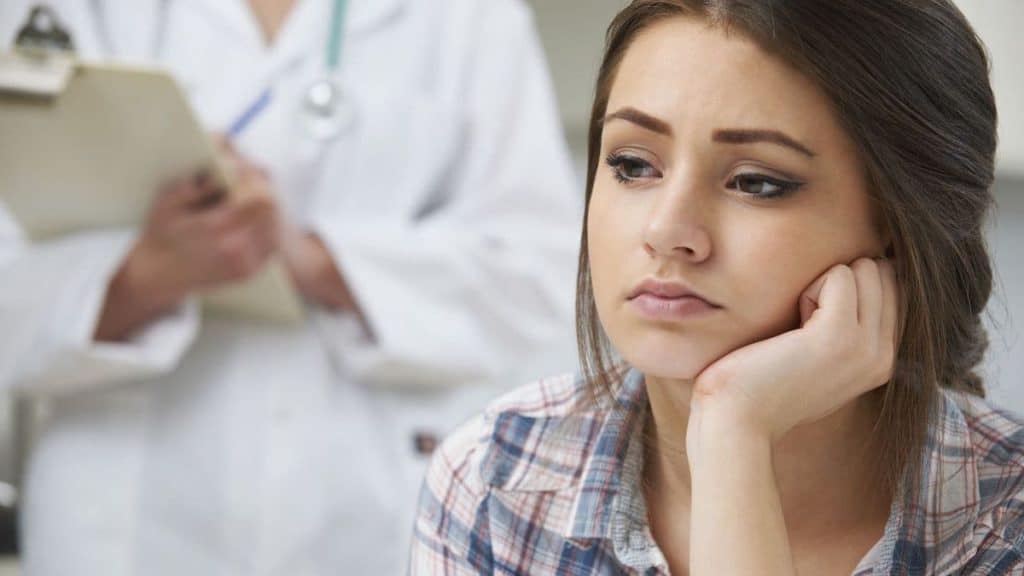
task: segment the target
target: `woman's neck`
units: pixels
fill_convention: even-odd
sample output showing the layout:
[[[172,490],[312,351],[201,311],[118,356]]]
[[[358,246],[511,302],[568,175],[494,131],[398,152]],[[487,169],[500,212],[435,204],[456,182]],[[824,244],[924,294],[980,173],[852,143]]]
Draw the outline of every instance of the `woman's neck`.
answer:
[[[828,532],[861,525],[887,516],[890,499],[886,489],[880,485],[879,460],[871,450],[871,436],[878,412],[868,397],[862,397],[822,420],[794,428],[773,445],[773,465],[787,527],[793,542],[806,538],[827,537]],[[645,471],[649,497],[656,496],[658,505],[678,509],[682,512],[689,509],[690,487],[689,466],[685,451],[691,386],[691,382],[647,378],[647,385],[652,417],[648,423],[648,435],[653,441],[648,448]]]

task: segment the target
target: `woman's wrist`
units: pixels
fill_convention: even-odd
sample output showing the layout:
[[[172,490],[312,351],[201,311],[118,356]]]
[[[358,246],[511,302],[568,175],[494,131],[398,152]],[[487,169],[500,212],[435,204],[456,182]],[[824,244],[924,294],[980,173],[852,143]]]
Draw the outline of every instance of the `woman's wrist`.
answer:
[[[700,404],[692,406],[687,435],[687,443],[692,491],[691,523],[702,528],[694,532],[691,542],[693,552],[690,558],[691,573],[698,575],[723,574],[794,574],[785,522],[774,471],[771,435],[752,424],[740,408],[720,398],[702,400]]]
[[[733,402],[724,397],[706,397],[697,400],[692,407],[686,440],[692,474],[709,469],[715,469],[720,465],[731,469],[737,462],[742,466],[762,466],[771,467],[771,456],[772,436],[758,421],[755,414],[740,402]]]

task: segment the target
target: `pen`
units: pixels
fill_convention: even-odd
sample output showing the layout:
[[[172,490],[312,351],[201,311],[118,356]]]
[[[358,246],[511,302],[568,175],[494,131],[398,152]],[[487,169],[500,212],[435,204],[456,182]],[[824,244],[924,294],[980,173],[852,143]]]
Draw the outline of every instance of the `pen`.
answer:
[[[236,138],[267,105],[271,101],[272,93],[270,87],[267,87],[252,104],[249,105],[243,112],[230,126],[227,131],[228,138]]]

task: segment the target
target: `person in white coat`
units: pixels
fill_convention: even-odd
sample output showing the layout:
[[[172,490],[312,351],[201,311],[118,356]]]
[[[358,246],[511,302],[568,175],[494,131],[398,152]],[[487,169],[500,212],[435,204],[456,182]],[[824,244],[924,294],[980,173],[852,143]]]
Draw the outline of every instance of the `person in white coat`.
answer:
[[[8,214],[0,226],[0,380],[16,393],[46,403],[46,413],[28,462],[22,506],[23,568],[28,576],[399,574],[404,568],[415,503],[430,441],[481,408],[501,388],[575,363],[571,313],[580,205],[540,43],[528,8],[518,0],[349,0],[339,71],[354,114],[351,125],[331,139],[311,138],[295,114],[307,88],[325,73],[331,0],[57,0],[49,3],[72,34],[79,56],[154,63],[173,71],[207,129],[221,132],[267,87],[274,97],[234,142],[248,193],[209,204],[210,187],[189,179],[154,195],[154,209],[138,230],[97,230],[30,244]],[[309,304],[309,320],[297,329],[199,313],[196,292],[252,275],[274,254],[283,258]],[[6,0],[0,4],[0,42],[8,47],[32,3]]]

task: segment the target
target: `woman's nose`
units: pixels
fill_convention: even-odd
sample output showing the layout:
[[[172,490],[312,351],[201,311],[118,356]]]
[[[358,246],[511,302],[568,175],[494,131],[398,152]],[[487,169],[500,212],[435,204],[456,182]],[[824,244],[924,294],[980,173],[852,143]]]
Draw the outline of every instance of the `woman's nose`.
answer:
[[[692,190],[678,190],[665,193],[661,199],[653,205],[644,232],[645,247],[652,256],[669,257],[682,257],[694,263],[706,260],[711,255],[711,239],[706,226],[706,217],[697,194]]]

